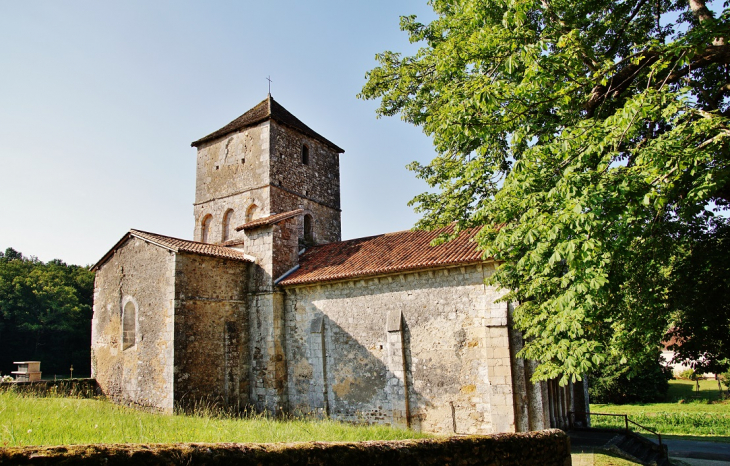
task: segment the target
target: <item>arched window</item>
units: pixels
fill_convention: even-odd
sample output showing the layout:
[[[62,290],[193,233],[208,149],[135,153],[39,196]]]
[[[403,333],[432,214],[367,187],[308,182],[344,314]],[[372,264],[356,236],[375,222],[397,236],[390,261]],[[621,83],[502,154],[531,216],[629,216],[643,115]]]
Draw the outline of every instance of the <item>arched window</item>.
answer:
[[[314,244],[313,223],[313,217],[309,214],[305,214],[304,219],[304,241],[305,245],[310,245]]]
[[[247,209],[246,214],[246,220],[245,218],[246,223],[247,223],[255,219],[257,211],[257,204],[253,204]]]
[[[306,144],[302,146],[301,155],[302,164],[307,165],[308,165],[309,161],[309,149],[307,145]]]
[[[130,348],[136,344],[136,319],[137,309],[135,303],[130,300],[123,306],[122,325],[122,342],[123,350]]]
[[[207,243],[209,237],[212,220],[212,215],[208,214],[203,219],[201,223],[201,242]]]
[[[222,242],[228,241],[230,238],[231,221],[234,213],[233,209],[228,209],[225,213],[223,217],[222,228],[222,236],[221,238]]]

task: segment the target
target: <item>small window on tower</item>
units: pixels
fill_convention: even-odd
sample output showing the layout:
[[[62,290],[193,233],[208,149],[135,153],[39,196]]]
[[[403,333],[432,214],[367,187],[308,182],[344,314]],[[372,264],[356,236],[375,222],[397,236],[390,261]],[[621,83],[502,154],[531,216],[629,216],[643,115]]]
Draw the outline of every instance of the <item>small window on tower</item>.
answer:
[[[306,214],[304,217],[304,246],[310,246],[314,244],[313,224],[313,220],[311,214]]]
[[[209,239],[210,229],[212,221],[212,215],[208,214],[202,219],[201,224],[201,242],[207,243]]]
[[[222,236],[221,240],[224,242],[230,240],[231,228],[231,222],[233,215],[233,209],[228,209],[224,215],[223,219],[222,228]]]
[[[304,165],[308,165],[309,161],[309,149],[307,145],[306,144],[302,146],[301,158]]]
[[[257,212],[257,206],[256,204],[252,204],[247,210],[246,212],[246,216],[245,220],[247,223],[255,219]]]

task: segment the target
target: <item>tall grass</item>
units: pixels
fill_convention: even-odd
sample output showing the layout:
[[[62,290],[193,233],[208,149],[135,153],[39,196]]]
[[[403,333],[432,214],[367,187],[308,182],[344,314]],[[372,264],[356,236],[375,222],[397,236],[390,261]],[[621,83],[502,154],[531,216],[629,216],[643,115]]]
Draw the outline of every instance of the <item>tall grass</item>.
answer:
[[[680,380],[671,380],[668,399],[672,402],[644,404],[613,405],[605,404],[591,405],[591,412],[598,413],[627,414],[631,420],[664,434],[671,434],[691,436],[708,436],[723,437],[730,436],[730,403],[719,401],[719,393],[715,381],[701,381],[699,394],[693,391],[696,382]],[[592,426],[597,427],[624,427],[624,419],[604,416],[592,416]],[[636,428],[637,432],[644,433],[641,429]]]
[[[380,425],[358,426],[327,420],[316,421],[299,419],[281,420],[259,415],[244,419],[238,419],[206,413],[191,415],[166,415],[146,413],[100,400],[56,397],[36,397],[9,391],[0,394],[0,446],[80,444],[107,443],[242,442],[257,442],[336,441],[390,440],[427,437],[427,435]]]
[[[720,436],[730,436],[730,415],[725,415],[706,413],[676,413],[658,412],[656,413],[635,414],[628,416],[632,421],[664,434]],[[624,428],[624,418],[601,416],[592,416],[592,427],[601,427]],[[629,426],[641,434],[646,432],[634,426]]]

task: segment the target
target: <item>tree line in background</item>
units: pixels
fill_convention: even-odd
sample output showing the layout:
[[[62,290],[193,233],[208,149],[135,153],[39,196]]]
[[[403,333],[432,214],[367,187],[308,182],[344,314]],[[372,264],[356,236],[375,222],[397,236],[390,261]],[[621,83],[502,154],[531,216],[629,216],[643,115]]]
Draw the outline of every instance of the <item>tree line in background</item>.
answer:
[[[91,321],[92,315],[94,274],[86,267],[70,265],[56,259],[45,263],[34,257],[26,257],[11,247],[0,253],[0,373],[6,375],[15,370],[14,361],[39,360],[44,378],[51,377],[55,374],[68,376],[72,364],[74,369],[74,376],[88,376],[90,372]]]
[[[703,0],[430,0],[438,19],[424,25],[414,16],[401,17],[401,27],[420,48],[412,57],[389,52],[376,55],[380,65],[369,72],[360,98],[380,99],[379,116],[399,115],[432,137],[438,154],[429,164],[411,163],[410,168],[432,188],[411,201],[424,216],[417,227],[432,229],[454,223],[458,229],[483,226],[477,240],[486,255],[503,263],[490,280],[509,292],[503,299],[519,303],[513,316],[527,343],[518,355],[540,362],[535,379],[560,378],[561,383],[612,368],[629,378],[656,371],[662,342],[675,337],[678,359],[692,363],[700,371],[722,372],[730,357],[730,226],[730,46],[730,8],[716,1],[713,12]]]

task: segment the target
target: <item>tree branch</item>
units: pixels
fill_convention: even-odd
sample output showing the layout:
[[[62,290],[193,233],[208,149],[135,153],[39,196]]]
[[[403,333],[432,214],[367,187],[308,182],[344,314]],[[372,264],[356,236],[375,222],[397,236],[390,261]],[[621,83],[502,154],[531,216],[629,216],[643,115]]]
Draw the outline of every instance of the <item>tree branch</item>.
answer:
[[[595,85],[585,106],[590,119],[601,102],[610,97],[616,97],[631,86],[640,70],[656,62],[662,55],[656,51],[647,51],[642,53],[643,57],[637,64],[630,64],[616,73],[609,81],[608,87],[600,84]],[[671,73],[661,80],[662,85],[674,83],[692,71],[714,64],[730,64],[730,45],[710,45],[702,52],[694,55],[688,65]]]

